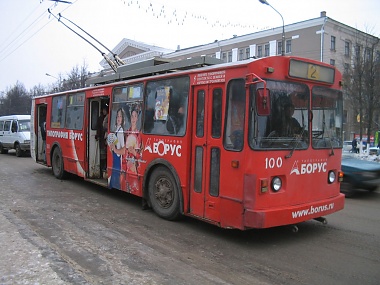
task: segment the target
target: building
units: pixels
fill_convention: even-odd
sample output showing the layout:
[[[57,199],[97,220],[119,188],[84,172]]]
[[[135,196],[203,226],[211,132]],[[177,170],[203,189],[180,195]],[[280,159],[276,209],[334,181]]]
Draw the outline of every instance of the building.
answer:
[[[374,46],[380,42],[378,38],[332,19],[323,11],[318,18],[311,19],[287,25],[240,36],[235,35],[231,38],[201,45],[174,51],[129,40],[125,38],[112,50],[121,57],[126,64],[158,57],[169,60],[178,60],[198,56],[207,56],[219,58],[226,62],[233,62],[255,57],[257,58],[282,54],[283,50],[285,55],[299,56],[321,61],[335,66],[342,72],[352,64],[353,57],[361,45],[364,50],[368,46]],[[345,101],[344,108],[344,140],[352,140],[354,133],[358,131],[357,114],[354,113],[350,105]],[[100,64],[106,69],[110,69],[104,59]],[[375,117],[376,122],[380,122],[378,113]],[[283,27],[285,31],[285,38],[283,44]]]

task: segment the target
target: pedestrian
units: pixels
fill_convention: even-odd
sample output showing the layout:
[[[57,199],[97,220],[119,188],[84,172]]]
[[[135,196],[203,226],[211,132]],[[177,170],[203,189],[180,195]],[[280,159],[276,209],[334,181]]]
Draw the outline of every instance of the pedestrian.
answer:
[[[106,104],[102,106],[101,114],[98,119],[97,122],[97,132],[95,138],[99,143],[100,161],[100,168],[102,172],[106,170],[106,163],[107,159],[106,154],[107,156],[106,139],[108,127],[108,107]]]
[[[357,139],[355,137],[352,142],[352,148],[351,152],[353,153],[357,153],[358,152],[357,145],[358,147],[357,143]]]

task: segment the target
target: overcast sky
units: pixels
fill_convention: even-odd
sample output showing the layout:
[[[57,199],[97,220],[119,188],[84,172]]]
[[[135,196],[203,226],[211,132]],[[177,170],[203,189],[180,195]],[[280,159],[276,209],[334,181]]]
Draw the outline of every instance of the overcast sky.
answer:
[[[47,0],[0,0],[0,93],[12,87],[18,81],[24,84],[27,90],[38,84],[46,85],[56,83],[56,78],[46,76],[46,72],[57,78],[61,73],[64,77],[75,66],[82,66],[86,61],[89,71],[97,71],[101,69],[99,63],[102,59],[101,53],[64,26],[48,13],[49,7],[55,16],[59,13],[85,30],[111,50],[124,38],[175,50],[178,45],[183,48],[230,38],[234,35],[242,35],[282,25],[281,17],[272,9],[256,0],[142,0],[70,0],[72,4],[57,3]],[[285,25],[318,17],[321,11],[326,11],[328,17],[376,36],[380,38],[380,1],[376,0],[269,0],[267,1],[283,15]],[[96,45],[103,53],[108,51],[101,46]],[[67,21],[61,21],[69,25]]]

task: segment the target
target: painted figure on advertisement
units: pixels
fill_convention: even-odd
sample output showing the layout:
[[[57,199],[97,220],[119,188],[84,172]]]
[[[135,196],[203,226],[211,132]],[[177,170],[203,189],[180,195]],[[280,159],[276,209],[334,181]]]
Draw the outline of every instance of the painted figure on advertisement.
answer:
[[[111,176],[109,179],[109,187],[112,188],[121,189],[121,168],[123,156],[125,152],[124,132],[123,128],[125,120],[125,114],[123,108],[118,108],[116,115],[116,131],[113,133],[109,133],[107,137],[107,142],[110,150],[112,154],[112,169]]]
[[[139,192],[139,187],[138,174],[140,163],[142,160],[143,145],[140,130],[138,126],[139,117],[141,112],[141,104],[135,104],[129,107],[129,120],[130,126],[126,132],[127,135],[126,140],[126,149],[125,153],[126,157],[125,161],[126,163],[126,167],[127,179],[126,188],[128,192]]]
[[[140,130],[137,127],[137,123],[140,111],[140,106],[134,104],[130,110],[130,127],[127,131],[126,146],[127,173],[132,173],[137,174],[140,160],[142,155],[142,142],[140,134]]]

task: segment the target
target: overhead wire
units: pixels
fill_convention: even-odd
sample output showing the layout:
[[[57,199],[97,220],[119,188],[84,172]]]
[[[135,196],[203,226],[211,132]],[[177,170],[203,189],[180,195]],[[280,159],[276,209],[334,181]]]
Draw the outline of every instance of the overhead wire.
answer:
[[[21,40],[27,36],[27,33],[30,33],[32,29],[36,27],[39,22],[43,20],[44,17],[47,13],[46,9],[44,12],[40,14],[37,18],[22,31],[11,41],[8,44],[2,48],[0,48],[0,62],[4,61],[7,58],[11,55],[32,38],[50,23],[53,19],[49,19],[49,21],[28,37],[15,47],[11,45],[17,45],[17,41]],[[12,34],[20,28],[23,24],[21,24],[16,28],[14,30],[7,39],[4,43],[3,45],[5,45],[8,39],[11,38]],[[28,19],[35,13],[38,8],[37,6],[28,16],[26,19]],[[49,9],[54,7],[58,4],[52,4]],[[62,10],[64,11],[70,7],[71,5]],[[77,0],[73,2],[74,5],[77,1],[79,0]]]
[[[38,6],[36,6],[36,8],[24,19],[23,23],[20,23],[14,30],[10,32],[9,36],[1,43],[3,44],[0,44],[0,53],[3,48],[2,46],[7,43],[7,42],[12,36],[23,24],[24,23],[33,15],[31,14],[34,14],[38,8]],[[4,48],[8,47],[13,41],[17,39],[17,38],[12,41],[5,47]],[[21,35],[23,33],[22,31]]]

